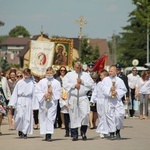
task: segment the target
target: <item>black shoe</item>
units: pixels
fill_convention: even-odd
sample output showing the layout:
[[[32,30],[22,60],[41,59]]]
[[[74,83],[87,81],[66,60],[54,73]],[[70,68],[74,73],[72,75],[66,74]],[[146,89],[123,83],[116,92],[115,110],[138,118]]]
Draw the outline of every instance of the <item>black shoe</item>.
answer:
[[[116,133],[116,139],[119,140],[121,139],[120,132],[120,130],[117,130]]]
[[[82,135],[82,140],[84,141],[88,140],[87,139],[86,135]]]
[[[73,137],[72,141],[78,141],[78,137]]]
[[[23,136],[23,133],[20,131],[18,131],[18,136],[21,137]]]
[[[69,133],[66,133],[64,137],[69,137]]]
[[[27,139],[27,134],[24,134],[24,139]]]
[[[121,139],[121,137],[119,133],[117,136],[116,134],[116,139],[119,140]]]
[[[51,134],[46,134],[46,139],[45,140],[49,142],[51,142],[52,141],[51,136]]]
[[[114,140],[115,139],[114,136],[114,132],[113,132],[111,133],[110,134],[109,140],[110,138],[110,140]]]

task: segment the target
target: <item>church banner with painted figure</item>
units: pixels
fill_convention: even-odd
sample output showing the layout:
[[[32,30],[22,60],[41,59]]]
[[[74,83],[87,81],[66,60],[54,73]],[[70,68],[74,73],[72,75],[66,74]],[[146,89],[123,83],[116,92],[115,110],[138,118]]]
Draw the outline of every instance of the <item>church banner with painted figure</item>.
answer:
[[[54,51],[54,44],[55,46],[54,42],[40,41],[32,41],[34,40],[31,41],[30,56],[29,67],[31,70],[33,75],[40,76],[38,77],[43,77],[45,74],[46,70],[50,65],[51,67],[53,63]]]
[[[72,39],[60,38],[51,38],[50,40],[51,42],[55,42],[54,55],[53,64],[53,68],[57,70],[58,68],[59,70],[60,66],[67,66],[65,67],[69,70],[71,67],[72,69],[72,63],[73,47],[73,41]]]

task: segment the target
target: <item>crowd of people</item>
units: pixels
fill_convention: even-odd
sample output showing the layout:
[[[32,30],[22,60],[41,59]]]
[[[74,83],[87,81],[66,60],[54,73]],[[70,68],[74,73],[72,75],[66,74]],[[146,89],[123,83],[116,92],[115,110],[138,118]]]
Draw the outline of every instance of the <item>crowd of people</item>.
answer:
[[[0,68],[0,135],[2,135],[1,126],[4,115],[8,117],[9,130],[17,130],[19,138],[27,139],[28,135],[33,133],[33,129],[35,130],[40,129],[40,134],[45,135],[45,141],[52,142],[52,136],[55,128],[60,128],[65,130],[64,136],[67,137],[71,136],[72,141],[78,141],[79,135],[81,135],[83,141],[87,140],[88,125],[90,130],[95,129],[101,138],[106,138],[112,140],[121,139],[120,131],[123,127],[123,122],[126,115],[124,104],[131,102],[132,107],[129,113],[130,117],[133,117],[135,112],[134,107],[134,100],[137,99],[140,101],[140,119],[148,119],[148,102],[150,91],[150,75],[149,71],[143,71],[140,77],[137,73],[137,68],[133,66],[132,73],[126,76],[121,72],[122,66],[118,64],[110,66],[109,71],[103,69],[99,71],[92,71],[94,63],[89,63],[87,69],[84,70],[81,62],[75,62],[73,71],[67,71],[66,66],[61,66],[57,72],[51,67],[46,68],[45,77],[41,79],[37,76],[32,75],[32,71],[28,68],[26,68],[22,71],[14,69],[10,70],[7,78],[2,75],[2,71]]]

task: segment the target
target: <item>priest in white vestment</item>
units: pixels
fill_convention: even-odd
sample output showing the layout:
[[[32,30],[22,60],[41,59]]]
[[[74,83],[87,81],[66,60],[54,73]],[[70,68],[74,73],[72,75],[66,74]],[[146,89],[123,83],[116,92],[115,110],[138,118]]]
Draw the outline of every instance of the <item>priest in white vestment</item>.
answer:
[[[36,98],[39,102],[39,114],[40,130],[40,134],[44,134],[46,135],[45,138],[46,141],[52,141],[51,136],[53,133],[54,135],[54,126],[57,110],[57,106],[59,98],[60,100],[62,90],[61,87],[60,82],[53,77],[53,76],[55,73],[55,72],[52,67],[48,67],[46,71],[46,77],[40,80],[37,85],[36,88]]]
[[[125,111],[124,108],[121,98],[126,94],[127,90],[125,85],[123,81],[123,80],[116,76],[116,73],[117,69],[115,65],[112,65],[109,70],[109,76],[104,78],[102,82],[102,90],[104,95],[104,99],[108,100],[108,109],[106,114],[108,125],[109,126],[108,130],[110,134],[110,139],[113,140],[114,138],[114,132],[116,132],[116,135],[117,139],[120,139],[120,129],[122,129],[123,125]]]
[[[86,134],[87,129],[89,122],[89,115],[90,109],[89,100],[86,94],[87,94],[88,91],[91,90],[94,84],[94,82],[93,80],[88,73],[82,71],[82,65],[80,62],[76,62],[74,65],[74,71],[70,72],[67,73],[63,79],[63,86],[68,93],[69,97],[68,96],[69,104],[69,111],[71,127],[71,134],[73,138],[72,140],[75,141],[79,140],[78,139],[78,127],[82,127],[80,129],[81,131],[82,139],[85,140],[87,139]]]

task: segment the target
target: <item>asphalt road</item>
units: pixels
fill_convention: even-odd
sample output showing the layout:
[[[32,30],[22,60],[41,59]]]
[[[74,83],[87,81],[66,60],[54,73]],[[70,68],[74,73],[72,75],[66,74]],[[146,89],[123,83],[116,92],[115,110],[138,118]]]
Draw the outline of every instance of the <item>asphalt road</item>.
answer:
[[[2,131],[3,135],[1,136],[0,137],[0,150],[150,150],[150,119],[146,120],[141,120],[137,118],[127,119],[125,119],[124,123],[124,127],[121,131],[122,140],[117,140],[111,141],[107,139],[100,139],[99,135],[95,132],[95,129],[93,130],[88,129],[87,136],[87,141],[82,141],[81,137],[80,136],[78,141],[72,141],[70,137],[64,137],[65,130],[61,129],[55,129],[55,133],[52,137],[52,142],[48,142],[44,141],[44,136],[39,134],[39,130],[34,130],[34,134],[33,135],[29,135],[27,139],[22,139],[18,138],[17,132],[16,130],[10,131],[9,132],[8,127],[7,118],[4,118],[3,121],[2,127]]]

